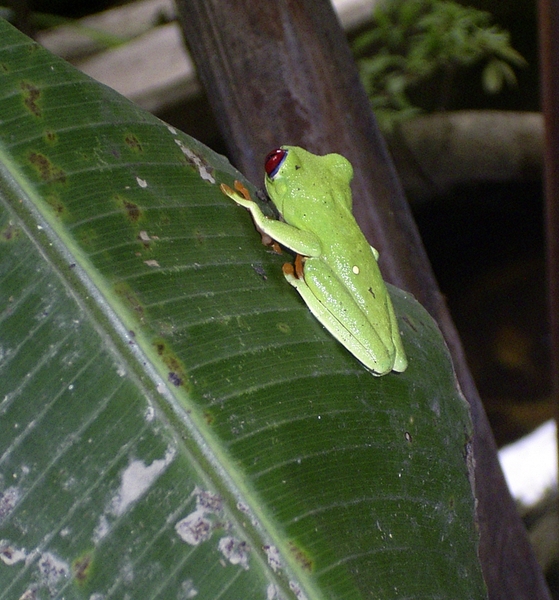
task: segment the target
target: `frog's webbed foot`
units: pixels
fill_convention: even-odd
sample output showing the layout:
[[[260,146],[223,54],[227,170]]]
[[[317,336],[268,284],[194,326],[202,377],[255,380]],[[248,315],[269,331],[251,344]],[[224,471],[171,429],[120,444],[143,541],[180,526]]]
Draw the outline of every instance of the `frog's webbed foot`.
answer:
[[[304,261],[306,257],[299,254],[297,254],[295,259],[294,264],[289,263],[285,263],[282,268],[285,277],[292,285],[296,286],[296,282],[299,280],[304,280]]]
[[[280,245],[258,225],[258,217],[263,216],[257,204],[253,201],[247,188],[239,181],[235,180],[233,189],[229,186],[227,184],[221,183],[220,188],[222,192],[238,204],[242,206],[250,211],[254,219],[256,228],[261,235],[263,244],[267,246],[271,246],[274,251],[279,254],[282,253]]]
[[[223,183],[220,184],[220,188],[223,193],[233,200],[238,204],[250,210],[253,204],[255,204],[251,197],[249,192],[245,186],[239,181],[235,179],[234,186],[234,190],[229,186]]]

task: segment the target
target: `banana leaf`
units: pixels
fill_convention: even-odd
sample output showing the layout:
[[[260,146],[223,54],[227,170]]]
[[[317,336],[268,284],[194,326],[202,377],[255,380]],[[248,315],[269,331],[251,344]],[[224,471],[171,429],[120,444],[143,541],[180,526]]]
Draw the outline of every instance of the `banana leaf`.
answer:
[[[408,293],[390,287],[410,365],[404,373],[374,377],[317,322],[281,273],[286,258],[264,247],[248,213],[222,194],[218,184],[241,180],[256,198],[256,190],[222,157],[79,72],[1,20],[0,39],[0,599],[30,598],[246,599],[485,598],[485,590],[477,554],[478,539],[471,479],[471,425],[467,406],[458,388],[447,351],[434,321]]]

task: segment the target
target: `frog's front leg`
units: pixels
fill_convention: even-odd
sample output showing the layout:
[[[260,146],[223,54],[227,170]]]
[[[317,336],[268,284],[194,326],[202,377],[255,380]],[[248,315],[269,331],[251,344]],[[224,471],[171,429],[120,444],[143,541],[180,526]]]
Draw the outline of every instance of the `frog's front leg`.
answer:
[[[257,204],[250,197],[250,195],[244,186],[236,181],[235,184],[236,191],[222,183],[220,187],[223,193],[240,205],[248,209],[258,230],[266,234],[279,243],[299,254],[307,256],[319,256],[321,253],[321,246],[319,238],[311,232],[301,230],[284,222],[269,218],[264,215]]]
[[[238,204],[250,210],[251,207],[254,203],[247,188],[239,181],[235,180],[234,184],[235,190],[223,183],[220,186],[221,191],[230,198],[234,200]],[[271,246],[276,253],[281,254],[282,252],[281,248],[278,243],[262,230],[257,229],[261,235],[263,244],[267,246]]]

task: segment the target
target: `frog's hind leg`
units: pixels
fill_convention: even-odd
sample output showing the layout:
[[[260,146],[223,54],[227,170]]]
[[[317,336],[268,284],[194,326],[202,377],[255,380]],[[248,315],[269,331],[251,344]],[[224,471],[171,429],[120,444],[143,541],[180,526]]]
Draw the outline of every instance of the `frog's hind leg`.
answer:
[[[314,268],[315,262],[311,257],[304,264],[304,278],[296,276],[292,265],[284,265],[284,274],[289,283],[296,288],[312,313],[329,332],[371,371],[376,376],[384,375],[392,370],[394,358],[385,347],[377,333],[370,323],[367,317],[356,305],[351,295],[343,285],[335,277],[324,275],[320,268]],[[363,345],[362,338],[370,341],[370,345]],[[347,308],[352,306],[353,310]]]
[[[392,337],[396,352],[392,369],[397,372],[401,372],[405,371],[408,365],[406,354],[403,347],[403,343],[400,335],[398,323],[393,305],[389,295],[387,293],[387,307],[390,319],[392,333]]]

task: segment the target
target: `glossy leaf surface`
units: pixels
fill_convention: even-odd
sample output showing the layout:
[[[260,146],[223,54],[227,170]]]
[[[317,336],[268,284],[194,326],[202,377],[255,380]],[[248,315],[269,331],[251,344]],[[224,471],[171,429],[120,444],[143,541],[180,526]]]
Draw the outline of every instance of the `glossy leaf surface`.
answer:
[[[391,288],[411,366],[403,373],[374,378],[316,322],[281,273],[282,258],[263,246],[247,214],[219,191],[219,183],[241,178],[224,159],[66,65],[2,22],[0,39],[0,598],[301,598],[484,598],[484,589],[476,553],[477,537],[467,464],[470,430],[467,408],[455,385],[451,364],[437,328],[412,297]]]

